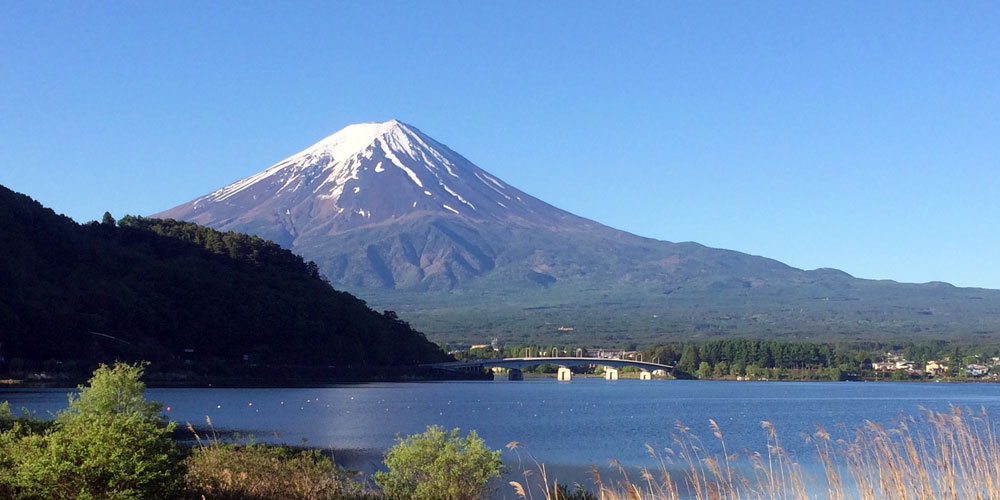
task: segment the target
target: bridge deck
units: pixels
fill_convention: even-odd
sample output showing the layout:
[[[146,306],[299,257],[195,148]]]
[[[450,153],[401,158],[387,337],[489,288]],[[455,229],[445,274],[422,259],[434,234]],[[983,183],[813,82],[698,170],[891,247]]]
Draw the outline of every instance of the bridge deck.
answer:
[[[631,366],[639,368],[645,371],[653,371],[657,370],[672,371],[672,366],[655,363],[623,359],[578,357],[525,357],[519,358],[485,359],[430,364],[425,366],[453,370],[465,370],[477,367],[497,367],[521,369],[542,364],[550,364],[567,368],[575,366],[594,365],[616,368]]]

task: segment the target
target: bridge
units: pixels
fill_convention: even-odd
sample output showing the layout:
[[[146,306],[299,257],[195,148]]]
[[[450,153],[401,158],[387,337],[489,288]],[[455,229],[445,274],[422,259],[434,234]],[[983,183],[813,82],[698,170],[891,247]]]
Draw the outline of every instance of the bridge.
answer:
[[[616,380],[620,377],[618,369],[627,366],[640,368],[640,380],[652,380],[652,373],[658,371],[668,372],[673,370],[672,366],[655,363],[614,358],[574,357],[523,357],[521,358],[486,359],[429,364],[424,366],[455,371],[481,371],[486,368],[499,367],[508,369],[508,380],[523,380],[523,369],[532,366],[543,364],[555,365],[559,367],[557,375],[559,381],[568,381],[572,379],[571,367],[595,365],[604,367],[606,380]]]

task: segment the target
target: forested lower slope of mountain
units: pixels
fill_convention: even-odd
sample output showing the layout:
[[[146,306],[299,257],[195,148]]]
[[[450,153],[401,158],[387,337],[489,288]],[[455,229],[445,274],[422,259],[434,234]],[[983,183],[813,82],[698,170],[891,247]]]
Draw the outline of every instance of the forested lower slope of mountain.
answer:
[[[315,265],[258,237],[216,231],[196,224],[125,216],[119,224],[107,215],[103,222],[80,225],[29,198],[0,186],[0,325],[0,356],[6,359],[100,361],[114,359],[136,359],[180,363],[186,360],[203,363],[317,366],[410,364],[443,360],[448,356],[390,311],[378,314],[352,295],[334,290],[318,273]]]

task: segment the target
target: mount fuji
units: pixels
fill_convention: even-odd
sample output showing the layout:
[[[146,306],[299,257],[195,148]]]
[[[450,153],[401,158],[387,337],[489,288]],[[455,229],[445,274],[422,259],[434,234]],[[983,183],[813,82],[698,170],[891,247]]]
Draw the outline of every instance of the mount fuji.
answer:
[[[943,283],[913,284],[856,279],[836,269],[800,270],[771,259],[689,243],[670,243],[636,236],[560,210],[513,187],[412,126],[393,119],[387,122],[353,124],[256,174],[153,216],[191,221],[217,229],[249,233],[269,239],[317,263],[331,283],[380,307],[396,309],[421,330],[440,340],[467,340],[496,336],[504,338],[610,341],[718,335],[824,339],[909,338],[916,336],[1000,336],[1000,291],[956,288]]]
[[[332,282],[350,287],[370,287],[394,289],[447,290],[496,269],[511,250],[490,235],[497,232],[530,234],[534,232],[588,234],[614,232],[599,224],[558,209],[512,187],[412,126],[394,120],[381,123],[360,123],[349,126],[265,170],[154,217],[187,220],[218,229],[250,233],[269,239],[316,261]],[[537,272],[545,267],[541,262],[523,270],[538,273],[534,280],[551,281],[558,278]]]

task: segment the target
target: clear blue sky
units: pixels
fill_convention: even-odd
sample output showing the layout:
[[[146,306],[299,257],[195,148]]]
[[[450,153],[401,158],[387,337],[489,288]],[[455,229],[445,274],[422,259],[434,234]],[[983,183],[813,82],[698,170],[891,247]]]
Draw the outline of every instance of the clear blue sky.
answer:
[[[835,267],[860,277],[1000,288],[1000,2],[800,2],[445,2],[35,2],[0,0],[0,182],[80,221],[99,219],[103,212],[149,214],[180,204],[266,167],[350,123],[396,118],[414,125],[515,186],[561,208],[636,234],[672,241],[690,241],[772,257],[799,268]]]

